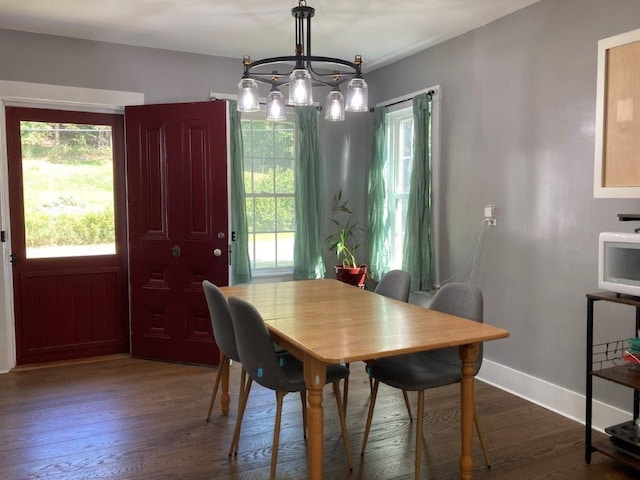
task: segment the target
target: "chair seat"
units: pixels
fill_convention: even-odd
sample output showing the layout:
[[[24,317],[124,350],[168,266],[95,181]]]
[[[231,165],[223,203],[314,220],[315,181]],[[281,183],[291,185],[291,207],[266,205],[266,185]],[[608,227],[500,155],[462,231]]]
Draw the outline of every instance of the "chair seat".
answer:
[[[461,378],[461,368],[459,358],[456,362],[450,353],[457,353],[457,349],[446,349],[450,352],[445,352],[441,350],[422,352],[379,359],[367,367],[368,374],[386,384],[399,389],[410,391],[418,391],[437,387],[459,382]]]

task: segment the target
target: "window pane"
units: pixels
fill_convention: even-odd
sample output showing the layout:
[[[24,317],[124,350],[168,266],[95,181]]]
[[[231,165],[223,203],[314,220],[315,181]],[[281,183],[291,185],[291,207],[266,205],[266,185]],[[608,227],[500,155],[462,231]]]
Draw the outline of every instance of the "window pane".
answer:
[[[294,232],[289,232],[285,233],[279,233],[277,237],[277,252],[278,268],[293,267],[294,236]]]
[[[255,268],[275,268],[276,264],[275,260],[276,256],[276,233],[262,233],[255,235],[255,257],[254,264]]]
[[[254,193],[253,180],[253,173],[251,169],[251,159],[245,157],[245,169],[243,173],[244,174],[245,194],[250,194]]]
[[[400,197],[395,199],[395,207],[393,210],[393,236],[391,240],[392,244],[390,267],[394,268],[402,268],[402,257],[406,224],[406,217],[408,202],[408,197]]]
[[[275,198],[271,197],[257,197],[255,200],[255,232],[275,232],[276,220],[275,216],[276,212],[275,208],[276,204]]]
[[[279,232],[294,231],[294,197],[279,197],[277,200],[277,231]]]
[[[277,122],[274,127],[275,139],[274,157],[278,158],[293,159],[295,154],[294,145],[295,147],[294,134],[295,136],[294,124],[290,122]]]
[[[408,119],[403,121],[399,122],[397,154],[396,173],[396,177],[395,188],[397,193],[408,194],[410,186],[410,178],[412,154],[413,128],[413,119]]]
[[[252,197],[246,197],[246,208],[247,220],[248,232],[250,233],[254,232],[255,216],[255,199]]]
[[[406,119],[400,123],[401,135],[401,156],[406,158],[407,157],[411,157],[412,153],[413,126],[413,119]]]
[[[276,172],[275,176],[276,188],[276,193],[289,193],[293,194],[294,190],[294,160],[280,160],[277,160],[276,167]]]
[[[273,134],[272,129],[267,121],[253,121],[252,136],[253,144],[252,154],[254,158],[273,158],[274,145],[273,144]]]
[[[255,268],[255,234],[251,233],[248,234],[249,256],[250,260],[251,268]]]
[[[22,121],[21,128],[24,214],[27,258],[41,258],[115,254],[114,182],[111,126],[67,124]]]
[[[253,192],[257,194],[266,193],[274,193],[275,186],[275,182],[273,164],[273,159],[254,159],[253,184]]]
[[[252,137],[251,133],[252,123],[250,120],[242,120],[241,123],[243,147],[245,154],[248,154],[252,156]]]

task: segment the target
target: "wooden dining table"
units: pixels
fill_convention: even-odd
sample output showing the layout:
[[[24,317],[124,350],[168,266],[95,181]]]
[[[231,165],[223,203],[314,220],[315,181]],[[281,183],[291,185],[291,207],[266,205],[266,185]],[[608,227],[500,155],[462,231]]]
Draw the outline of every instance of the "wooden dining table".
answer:
[[[474,366],[481,342],[508,337],[510,333],[504,329],[399,301],[331,279],[269,283],[253,283],[220,288],[227,297],[235,296],[253,304],[263,317],[274,341],[301,360],[304,365],[304,377],[307,389],[308,455],[309,479],[316,480],[323,479],[323,418],[322,391],[325,384],[327,365],[348,363],[446,347],[458,346],[462,363],[461,398],[461,432],[460,479],[471,479],[473,467],[472,450],[472,435],[475,409]],[[229,409],[228,372],[223,372],[221,406],[224,415]]]

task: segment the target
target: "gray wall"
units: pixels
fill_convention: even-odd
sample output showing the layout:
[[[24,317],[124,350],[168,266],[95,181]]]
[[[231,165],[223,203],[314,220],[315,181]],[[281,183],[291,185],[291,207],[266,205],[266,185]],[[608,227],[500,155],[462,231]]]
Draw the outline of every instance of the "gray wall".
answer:
[[[367,167],[366,128],[373,118],[370,113],[351,113],[347,112],[345,122],[323,122],[321,145],[323,164],[324,219],[323,228],[327,233],[334,230],[329,220],[331,213],[332,200],[337,191],[342,190],[343,198],[349,200],[349,207],[353,212],[352,221],[364,227],[366,223],[364,212],[365,206],[367,175]],[[327,270],[325,277],[336,278],[333,266],[338,263],[336,256],[325,251],[324,259]],[[355,256],[359,263],[366,263],[366,246],[362,235],[358,235],[360,246],[356,251]]]
[[[617,213],[640,212],[639,200],[593,199],[593,178],[597,43],[602,38],[640,28],[640,2],[634,0],[544,0],[525,9],[367,75],[374,101],[389,99],[437,84],[442,87],[441,116],[441,264],[443,279],[457,272],[475,240],[485,204],[498,205],[497,225],[484,238],[475,279],[485,294],[485,321],[511,330],[511,338],[486,345],[487,358],[577,392],[584,392],[585,319],[586,311],[585,293],[597,290],[597,239],[600,231],[631,231],[636,225],[617,222]],[[633,336],[633,310],[596,306],[599,337],[623,338]]]
[[[58,85],[141,92],[145,94],[146,103],[164,103],[208,100],[210,91],[235,94],[242,69],[241,59],[232,59],[138,47],[133,47],[44,35],[33,34],[0,29],[0,79]]]

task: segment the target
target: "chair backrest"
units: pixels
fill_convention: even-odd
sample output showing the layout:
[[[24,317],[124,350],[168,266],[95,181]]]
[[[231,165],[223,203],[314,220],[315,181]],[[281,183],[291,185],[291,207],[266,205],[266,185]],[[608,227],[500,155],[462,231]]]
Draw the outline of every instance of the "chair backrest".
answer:
[[[231,296],[228,300],[235,332],[237,348],[243,368],[254,381],[265,387],[273,390],[289,392],[304,389],[303,377],[298,378],[298,382],[294,385],[284,372],[281,366],[268,330],[261,315],[253,305],[239,298]]]
[[[476,286],[465,283],[454,283],[444,284],[435,294],[429,306],[430,310],[431,309],[483,323],[483,298],[481,290]],[[476,374],[481,367],[483,355],[483,347],[481,342],[477,361],[476,362]],[[452,360],[459,362],[458,348],[451,348],[449,349]]]
[[[483,298],[480,289],[476,286],[465,283],[449,283],[442,286],[435,294],[429,306],[430,309],[439,311],[483,323]]]
[[[231,312],[227,300],[225,296],[219,288],[208,280],[204,280],[202,283],[211,319],[213,332],[216,343],[223,354],[232,360],[236,361],[240,361],[235,338],[234,329],[231,316]]]
[[[374,291],[381,295],[399,300],[404,302],[408,302],[410,290],[410,285],[411,281],[410,276],[407,272],[400,270],[391,270],[384,275],[376,287]]]

